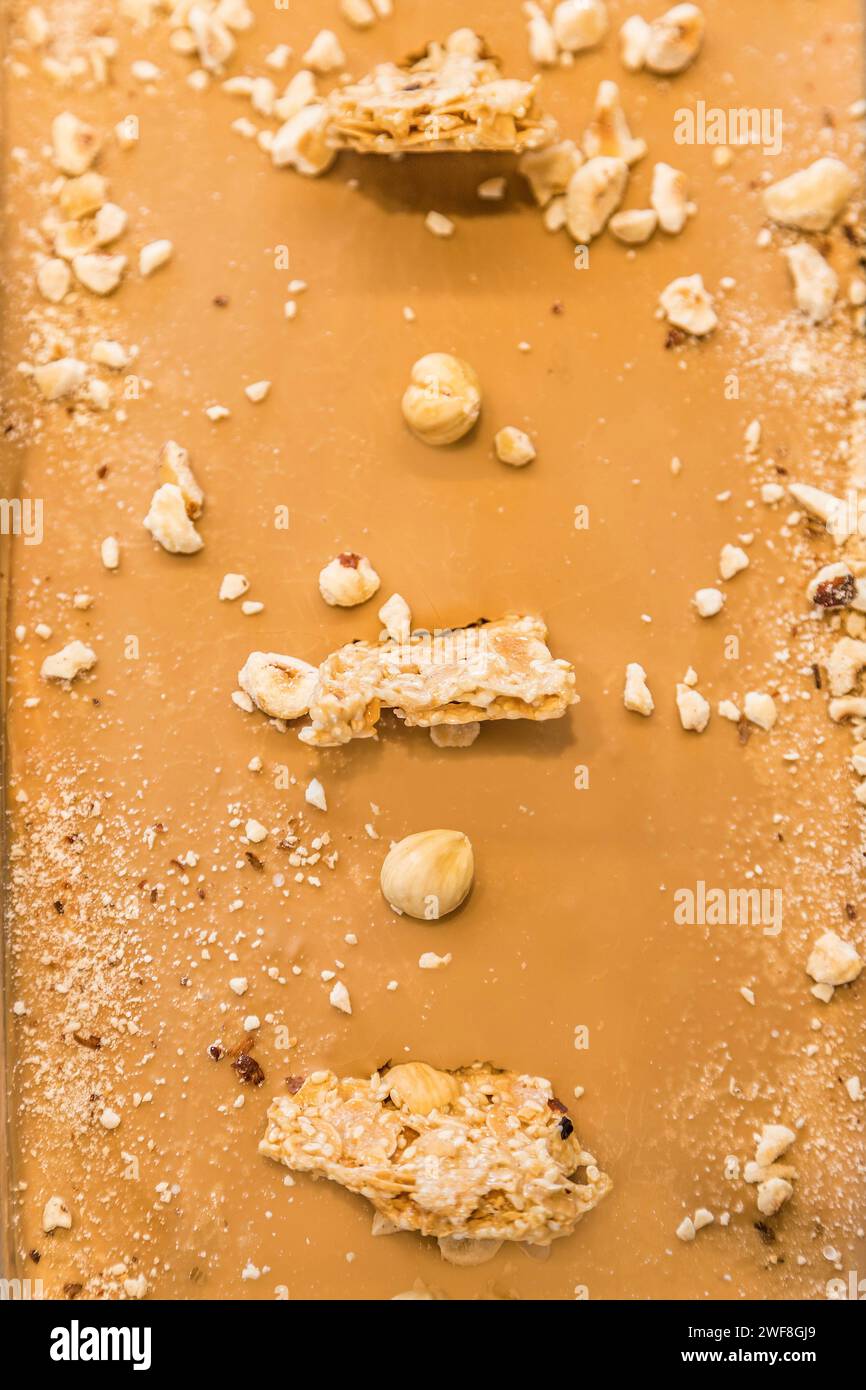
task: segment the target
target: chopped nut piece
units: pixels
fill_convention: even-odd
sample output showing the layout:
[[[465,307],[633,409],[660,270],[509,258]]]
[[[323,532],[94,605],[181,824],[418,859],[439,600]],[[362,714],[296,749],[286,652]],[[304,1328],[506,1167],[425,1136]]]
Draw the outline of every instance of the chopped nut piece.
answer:
[[[291,167],[304,176],[313,177],[323,174],[330,168],[336,157],[336,151],[327,143],[328,125],[328,111],[324,103],[314,102],[303,107],[287,119],[274,136],[270,149],[272,161],[278,167]]]
[[[429,970],[445,968],[451,963],[452,959],[451,953],[446,953],[443,957],[433,952],[423,952],[419,958],[419,968]]]
[[[719,702],[717,709],[720,716],[731,722],[739,723],[741,716],[741,712],[738,706],[732,700],[723,700]]]
[[[687,731],[703,732],[706,728],[710,718],[710,706],[707,700],[696,690],[684,683],[678,683],[676,694],[676,701],[682,727]]]
[[[101,295],[108,295],[118,286],[127,263],[127,258],[123,255],[109,255],[98,253],[76,255],[71,263],[74,273],[79,282],[92,292]]]
[[[165,483],[156,489],[143,524],[157,542],[167,551],[174,554],[194,554],[202,548],[204,543],[188,513],[186,502],[181,488],[175,484]]]
[[[784,1178],[772,1177],[758,1184],[756,1190],[756,1201],[758,1209],[765,1216],[775,1215],[793,1194],[793,1185]]]
[[[501,462],[517,467],[524,466],[535,459],[536,453],[533,443],[526,433],[513,426],[506,426],[499,430],[495,437],[495,447],[497,456]]]
[[[528,151],[521,156],[517,169],[528,181],[537,204],[541,207],[546,207],[554,196],[565,193],[572,176],[583,162],[583,157],[573,141],[566,140],[548,145],[541,149]]]
[[[221,601],[233,601],[241,597],[248,591],[250,586],[249,581],[244,575],[230,572],[223,576],[220,586],[218,596]]]
[[[328,810],[325,792],[321,782],[315,778],[310,781],[305,790],[305,802],[324,812]]]
[[[201,516],[204,504],[204,494],[191,469],[188,451],[173,440],[168,440],[161,450],[159,457],[159,482],[176,485],[182,493],[187,512],[191,519],[195,520]]]
[[[99,339],[93,346],[91,350],[91,359],[98,364],[114,370],[121,370],[129,364],[130,354],[120,343],[109,339]]]
[[[56,258],[48,258],[42,262],[37,271],[36,280],[37,287],[41,295],[51,303],[60,303],[70,288],[71,276],[69,268],[64,259]]]
[[[555,7],[552,18],[552,24],[557,44],[564,52],[573,53],[594,47],[604,38],[608,27],[607,7],[603,0],[562,0]]]
[[[366,29],[376,22],[376,14],[369,0],[340,0],[340,12],[349,24],[358,29]]]
[[[774,1164],[775,1160],[785,1153],[796,1138],[795,1132],[786,1126],[777,1124],[767,1124],[762,1127],[761,1136],[756,1148],[755,1161],[759,1167],[764,1168]]]
[[[609,229],[616,239],[628,245],[637,245],[646,243],[653,234],[658,224],[658,215],[654,209],[631,209],[615,213],[609,220]]]
[[[174,250],[172,242],[167,239],[160,239],[147,244],[141,248],[139,255],[139,270],[142,276],[148,277],[170,260]]]
[[[126,212],[115,203],[107,202],[97,212],[94,221],[94,233],[97,246],[103,246],[108,245],[122,235],[126,228],[128,219]]]
[[[718,319],[713,307],[713,298],[705,289],[702,277],[698,274],[676,278],[665,288],[660,296],[659,303],[669,323],[697,337],[705,336],[717,326]]]
[[[271,717],[291,721],[301,717],[308,712],[318,677],[317,668],[301,660],[276,653],[255,651],[251,653],[238,675],[238,683],[242,690],[262,712]]]
[[[318,91],[314,75],[306,69],[301,69],[288,83],[281,97],[275,101],[273,114],[283,123],[288,122],[304,108],[317,102]]]
[[[644,62],[646,66],[655,73],[664,74],[678,73],[688,66],[696,57],[702,44],[705,25],[703,14],[694,3],[677,4],[662,16],[651,22]]]
[[[118,541],[113,537],[107,537],[101,542],[100,552],[101,560],[104,567],[111,571],[115,570],[119,567],[120,559],[120,551]]]
[[[319,590],[326,603],[333,606],[350,607],[366,602],[380,587],[379,577],[367,558],[352,552],[342,552],[325,566],[319,574]]]
[[[78,640],[73,640],[59,651],[45,658],[42,664],[40,674],[45,681],[71,681],[83,673],[88,671],[96,664],[97,658],[95,652],[88,646]]]
[[[33,375],[34,382],[46,400],[55,401],[71,393],[81,385],[86,375],[86,364],[77,359],[65,357],[35,368]]]
[[[628,165],[621,159],[604,156],[596,156],[588,161],[573,174],[566,191],[566,216],[568,231],[578,244],[586,245],[603,230],[609,218],[622,201],[628,179]]]
[[[659,225],[666,233],[674,235],[680,233],[685,225],[688,217],[687,182],[685,174],[666,163],[657,163],[654,167],[650,200],[653,208],[658,215]]]
[[[768,693],[750,691],[744,696],[743,712],[746,719],[766,731],[772,730],[777,721],[778,715],[775,703],[772,697]]]
[[[245,826],[245,837],[252,843],[261,843],[267,838],[268,832],[266,827],[260,822],[254,819],[247,819]]]
[[[845,514],[845,501],[825,491],[806,484],[792,483],[787,489],[797,502],[811,515],[825,522],[828,530],[834,531]]]
[[[58,202],[61,210],[67,219],[76,220],[98,211],[106,201],[108,184],[105,178],[93,170],[76,177],[68,179],[60,191]]]
[[[479,736],[481,727],[479,722],[452,725],[446,724],[433,725],[430,729],[431,740],[437,748],[463,748],[471,746]]]
[[[723,608],[725,601],[725,596],[720,590],[711,587],[698,590],[692,599],[696,610],[701,617],[706,618],[716,616]]]
[[[645,155],[647,148],[645,140],[632,137],[621,103],[619,87],[615,82],[607,80],[600,83],[596,96],[592,121],[583,135],[582,148],[588,159],[604,156],[623,160],[628,165],[632,165]]]
[[[445,1110],[456,1102],[461,1092],[460,1083],[454,1075],[437,1069],[424,1062],[408,1062],[390,1068],[382,1077],[383,1084],[388,1087],[388,1094],[396,1106],[404,1106],[411,1114],[427,1116],[436,1111]]]
[[[456,230],[455,224],[451,219],[432,209],[425,217],[425,226],[432,234],[440,238],[450,238]]]
[[[504,198],[506,190],[506,179],[502,176],[495,176],[481,182],[477,188],[477,195],[483,201],[499,201]]]
[[[860,672],[866,665],[866,641],[844,637],[836,642],[827,663],[827,670],[831,696],[845,696],[856,689]]]
[[[807,231],[824,231],[830,226],[852,196],[856,186],[856,179],[849,169],[839,160],[831,156],[824,156],[807,167],[768,187],[763,194],[764,207],[769,217],[777,223]]]
[[[470,891],[474,875],[474,858],[471,843],[462,832],[447,830],[432,830],[409,835],[392,847],[383,864],[380,879],[383,895],[394,910],[421,920],[437,920],[458,908]]]
[[[828,930],[814,942],[806,967],[807,972],[817,983],[837,986],[853,982],[860,974],[863,967],[863,963],[855,947],[841,938],[834,930]]]
[[[747,554],[742,548],[731,544],[725,544],[721,549],[719,564],[719,572],[722,579],[728,581],[748,567],[750,562]]]
[[[202,66],[208,72],[219,73],[235,52],[236,44],[233,36],[228,27],[221,19],[217,10],[211,11],[200,4],[195,4],[188,10],[187,19]]]
[[[822,323],[831,313],[838,289],[838,278],[836,273],[816,248],[809,243],[801,242],[783,249],[782,253],[785,258],[794,283],[794,290],[797,307],[815,324]]]
[[[621,58],[624,66],[630,71],[636,72],[645,66],[651,35],[650,24],[640,16],[632,16],[623,23],[619,33]]]
[[[258,403],[264,400],[270,391],[271,386],[271,382],[267,380],[262,380],[249,384],[244,388],[244,392],[248,399],[253,403]]]
[[[558,48],[552,25],[543,12],[537,5],[530,3],[524,7],[528,15],[529,52],[533,61],[542,66],[551,66],[558,61]]]
[[[453,443],[465,435],[476,424],[481,408],[481,388],[477,375],[467,361],[445,353],[429,353],[416,361],[411,369],[410,382],[402,398],[402,414],[412,432],[424,442],[437,447]]]
[[[57,255],[68,261],[73,260],[76,256],[92,252],[97,246],[95,223],[89,219],[84,221],[71,221],[60,224],[55,230],[53,240],[54,249]]]
[[[52,124],[52,139],[55,161],[62,172],[71,176],[80,176],[88,170],[96,157],[101,146],[101,137],[95,129],[69,112],[64,112],[56,116]]]
[[[653,698],[646,682],[646,670],[638,663],[629,663],[626,668],[624,695],[624,705],[627,710],[646,716],[652,714],[654,707]]]
[[[44,1207],[42,1215],[42,1228],[45,1233],[50,1233],[58,1229],[72,1229],[72,1216],[66,1203],[62,1197],[56,1195],[49,1198]]]
[[[351,1000],[348,989],[342,981],[337,980],[334,984],[329,994],[329,1002],[336,1009],[348,1015],[352,1015],[352,1009]]]
[[[440,1238],[448,1259],[479,1261],[474,1248],[480,1236],[486,1258],[502,1239],[544,1246],[572,1232],[578,1220],[598,1203],[611,1188],[610,1180],[581,1148],[572,1126],[565,1132],[561,1110],[552,1108],[553,1090],[545,1078],[503,1072],[478,1064],[449,1074],[458,1089],[447,1102],[443,1081],[438,1108],[415,1112],[404,1093],[408,1063],[394,1068],[384,1077],[341,1079],[329,1072],[314,1072],[294,1093],[281,1096],[271,1106],[260,1152],[295,1170],[322,1175],[367,1198],[391,1228]],[[431,1099],[422,1086],[422,1102]],[[390,1084],[396,1073],[401,1085]],[[407,1082],[413,1096],[411,1071]]]
[[[302,61],[306,67],[320,74],[326,74],[345,67],[345,56],[335,33],[328,29],[322,29],[315,37],[307,50],[302,57]]]
[[[858,596],[858,583],[846,562],[838,562],[821,568],[807,586],[807,596],[818,607],[832,609],[850,606]]]
[[[409,637],[411,629],[411,611],[408,605],[401,595],[394,593],[378,611],[379,620],[383,623],[389,637],[396,642],[402,641]]]

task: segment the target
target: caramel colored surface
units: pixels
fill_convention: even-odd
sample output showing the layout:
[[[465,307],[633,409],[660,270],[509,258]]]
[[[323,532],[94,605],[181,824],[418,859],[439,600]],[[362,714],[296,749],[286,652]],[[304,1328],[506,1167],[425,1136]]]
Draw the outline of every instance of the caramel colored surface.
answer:
[[[508,156],[342,157],[324,179],[301,179],[229,128],[249,105],[184,83],[192,61],[171,52],[164,17],[144,33],[115,18],[120,48],[107,87],[58,89],[27,50],[12,51],[5,78],[7,174],[5,495],[44,499],[44,543],[13,542],[7,629],[9,910],[10,1017],[19,1265],[55,1296],[117,1292],[119,1263],[162,1298],[388,1299],[419,1281],[454,1298],[823,1298],[827,1278],[865,1268],[863,1111],[841,1083],[863,1069],[863,979],[821,1006],[803,969],[812,937],[841,923],[863,950],[861,820],[846,765],[849,743],[816,690],[804,582],[832,548],[759,501],[759,482],[789,477],[844,487],[843,440],[863,363],[848,317],[821,331],[796,323],[779,246],[759,250],[761,175],[783,176],[828,150],[857,163],[857,5],[707,0],[707,41],[696,65],[669,82],[621,68],[615,32],[626,15],[665,7],[614,3],[605,44],[542,76],[541,103],[578,139],[601,78],[618,80],[633,131],[649,142],[625,205],[645,207],[655,159],[685,169],[698,210],[680,237],[657,236],[634,255],[602,235],[579,271],[566,233],[550,236]],[[479,1059],[550,1078],[615,1190],[544,1263],[507,1249],[478,1270],[445,1265],[433,1241],[370,1235],[370,1208],[330,1184],[296,1180],[256,1153],[269,1100],[289,1077],[320,1067],[354,1075],[411,1056],[448,1068]],[[396,589],[428,629],[521,611],[545,616],[554,654],[574,661],[581,700],[561,722],[491,724],[469,750],[436,750],[427,734],[385,718],[381,739],[316,753],[230,702],[237,671],[253,648],[319,661],[341,642],[378,635],[377,606]],[[151,280],[132,273],[110,301],[84,295],[57,311],[141,349],[133,366],[110,381],[126,418],[43,403],[15,365],[29,356],[36,317],[31,230],[50,208],[49,122],[65,108],[107,130],[131,111],[141,119],[140,145],[125,153],[109,139],[99,165],[131,221],[120,250],[169,236],[176,254]],[[359,34],[340,21],[335,2],[318,0],[285,12],[262,3],[229,71],[259,73],[277,41],[302,51],[323,24],[338,30],[353,74],[469,23],[519,76],[532,72],[520,8],[483,0],[395,1],[395,17]],[[463,829],[475,847],[477,883],[464,909],[436,926],[396,918],[381,898],[377,875],[390,840],[437,825]],[[471,361],[485,391],[480,426],[459,446],[433,451],[409,436],[398,406],[413,360],[438,349]],[[166,439],[187,446],[206,497],[199,556],[168,556],[141,527]],[[674,144],[673,112],[697,103],[782,109],[786,138],[777,158],[744,148],[722,173],[707,146]],[[795,1197],[762,1233],[752,1187],[724,1176],[726,1155],[750,1160],[761,1124],[797,1122]],[[784,894],[784,928],[676,926],[673,893],[683,886],[750,887],[755,877]],[[673,690],[690,665],[711,702],[763,689],[777,694],[779,725],[746,741],[717,714],[701,737],[680,729]],[[673,277],[698,271],[716,295],[721,325],[708,342],[667,347],[656,298]],[[383,579],[379,596],[356,610],[328,609],[317,592],[318,569],[345,548],[367,553]],[[751,532],[750,569],[729,583],[724,614],[704,622],[689,605],[696,588],[716,583],[719,549]],[[95,647],[99,664],[69,692],[39,680],[42,658],[76,636]],[[299,884],[279,842],[295,816],[304,845],[327,830],[339,860]],[[254,1013],[264,1085],[251,1089],[207,1047],[239,1044]],[[507,423],[532,433],[538,460],[517,471],[494,458],[492,434]],[[624,667],[644,664],[657,708],[646,721],[622,708]],[[251,618],[216,596],[226,571],[245,573],[265,611]],[[73,1210],[73,1229],[43,1235],[40,1212],[54,1192]],[[331,1008],[321,971],[334,971],[352,994],[351,1018]],[[687,1246],[674,1230],[699,1205],[717,1218]],[[793,343],[820,344],[815,373],[791,371]],[[437,240],[423,226],[431,208],[455,219],[456,235]],[[140,57],[163,70],[152,96],[129,73]],[[856,253],[837,232],[831,256],[846,284]],[[764,428],[758,461],[745,461],[743,431],[757,417]],[[98,546],[110,534],[121,542],[120,571],[103,570]],[[304,805],[304,786],[315,775],[327,791],[327,814]],[[479,202],[478,182],[506,174],[504,202]],[[293,277],[308,281],[293,322],[282,311]],[[241,842],[249,816],[272,830],[260,846]],[[264,403],[250,404],[242,387],[263,378],[274,383]],[[427,950],[454,956],[440,972],[418,969]],[[130,372],[143,382],[138,399],[119,399]],[[122,1117],[110,1133],[98,1121],[106,1104]],[[232,410],[219,424],[203,414],[215,402]]]

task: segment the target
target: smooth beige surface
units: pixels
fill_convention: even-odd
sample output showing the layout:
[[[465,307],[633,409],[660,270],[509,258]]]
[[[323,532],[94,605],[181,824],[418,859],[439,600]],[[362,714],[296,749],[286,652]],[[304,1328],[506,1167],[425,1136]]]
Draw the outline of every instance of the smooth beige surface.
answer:
[[[633,256],[606,235],[576,271],[567,234],[547,234],[511,159],[485,156],[386,160],[346,155],[319,181],[280,171],[229,123],[250,108],[218,90],[194,94],[162,21],[143,34],[116,20],[120,51],[108,89],[61,91],[37,71],[6,74],[7,145],[27,152],[8,166],[6,492],[44,498],[45,543],[13,546],[8,739],[13,864],[24,868],[11,921],[12,997],[27,1008],[13,1023],[21,1266],[61,1297],[65,1285],[117,1291],[119,1261],[163,1298],[389,1298],[421,1280],[453,1297],[590,1298],[821,1297],[835,1267],[864,1271],[863,1112],[840,1082],[863,1068],[863,979],[820,1006],[803,969],[811,938],[859,910],[849,933],[863,948],[860,819],[845,766],[850,744],[815,691],[804,582],[831,548],[760,503],[757,485],[779,473],[844,486],[844,462],[833,455],[858,385],[849,316],[822,333],[818,377],[791,372],[791,342],[816,342],[795,319],[779,250],[758,250],[760,175],[789,173],[828,149],[855,163],[858,130],[845,111],[860,94],[854,0],[789,5],[708,0],[708,40],[696,65],[669,83],[621,69],[614,30],[639,5],[611,4],[612,31],[602,47],[543,77],[543,104],[575,138],[588,122],[598,81],[613,76],[649,154],[633,172],[627,206],[646,206],[654,159],[685,169],[698,211],[679,238],[656,237]],[[572,1108],[577,1132],[615,1182],[613,1194],[540,1264],[516,1250],[477,1270],[445,1266],[433,1242],[370,1236],[370,1208],[330,1184],[296,1181],[256,1153],[268,1105],[287,1077],[321,1066],[350,1075],[411,1056],[448,1068],[477,1058],[547,1077]],[[378,604],[396,589],[427,628],[534,611],[550,624],[552,651],[574,661],[581,701],[558,723],[488,725],[471,749],[443,750],[389,719],[380,739],[316,753],[230,703],[238,669],[254,647],[317,661],[346,640],[378,635]],[[141,145],[127,154],[109,142],[99,166],[131,220],[122,250],[169,236],[176,254],[151,280],[132,275],[110,302],[81,296],[74,307],[141,351],[133,370],[150,383],[122,421],[44,404],[17,374],[37,304],[29,234],[50,207],[49,120],[65,107],[107,129],[130,111],[141,116]],[[264,3],[231,71],[263,72],[263,56],[280,40],[302,51],[321,24],[338,28],[353,74],[470,22],[518,76],[531,73],[520,6],[453,0],[430,5],[396,0],[396,16],[359,35],[319,0],[283,13]],[[477,882],[465,907],[436,927],[394,917],[379,894],[378,873],[391,839],[440,825],[462,829],[474,843]],[[432,450],[408,434],[399,407],[412,363],[426,351],[456,352],[476,368],[485,394],[478,429],[452,449]],[[745,149],[721,175],[708,147],[673,144],[673,111],[701,100],[782,108],[786,147],[776,159]],[[167,556],[142,528],[166,439],[187,446],[206,497],[199,556]],[[802,1120],[794,1198],[768,1232],[755,1230],[754,1188],[724,1178],[726,1155],[750,1159],[761,1124]],[[683,886],[749,887],[759,866],[764,884],[784,888],[784,929],[675,926],[673,892]],[[691,664],[712,702],[753,689],[782,692],[778,729],[746,742],[717,715],[701,737],[680,730],[673,689]],[[710,342],[667,349],[656,297],[673,277],[698,271],[717,294],[721,322]],[[328,609],[316,589],[320,567],[345,548],[368,554],[383,581],[380,595],[358,610]],[[716,583],[719,547],[753,531],[751,569],[728,584],[725,614],[705,622],[689,606],[695,589]],[[295,815],[304,844],[326,829],[341,857],[317,887],[295,881],[280,840]],[[98,651],[97,669],[69,694],[38,680],[42,658],[76,636]],[[250,1089],[207,1046],[240,1043],[247,1014],[261,1018],[255,1050],[266,1084]],[[492,436],[507,423],[530,432],[539,457],[520,471],[497,462]],[[622,709],[622,682],[629,661],[645,665],[657,710],[648,721]],[[216,596],[226,571],[245,573],[265,611],[251,618]],[[683,1246],[674,1230],[699,1205],[733,1214]],[[73,1230],[42,1234],[42,1205],[56,1192],[73,1210]],[[332,1009],[320,971],[335,971],[351,992],[351,1018]],[[130,62],[147,56],[165,72],[152,97],[130,77]],[[743,431],[754,417],[764,424],[758,467],[744,462]],[[505,203],[479,202],[477,183],[500,172],[509,180]],[[456,235],[438,240],[423,225],[431,208],[455,219]],[[831,254],[845,284],[856,254],[837,230]],[[120,571],[102,569],[98,545],[110,533],[121,541]],[[328,813],[305,807],[303,789],[313,775],[326,787]],[[292,323],[282,313],[292,277],[310,282]],[[240,843],[249,816],[277,830],[260,845]],[[61,819],[68,797],[99,800],[93,813]],[[417,967],[428,950],[454,957],[440,972]],[[272,380],[266,401],[251,405],[242,387]],[[98,1122],[105,1104],[123,1117],[113,1132]],[[86,613],[69,606],[76,589],[95,595]],[[193,849],[200,863],[183,877],[175,860]],[[233,413],[215,425],[202,412],[215,402]],[[290,270],[274,269],[276,247],[289,247]],[[589,530],[575,529],[575,507],[589,507]]]

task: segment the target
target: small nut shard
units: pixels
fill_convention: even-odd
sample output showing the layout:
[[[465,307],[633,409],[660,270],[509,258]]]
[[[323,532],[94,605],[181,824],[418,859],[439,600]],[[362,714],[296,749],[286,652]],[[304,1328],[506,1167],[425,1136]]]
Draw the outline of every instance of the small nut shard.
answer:
[[[329,116],[327,107],[322,102],[310,102],[291,115],[274,135],[270,148],[272,162],[278,167],[291,167],[304,176],[314,177],[324,174],[332,165],[336,157],[336,151],[328,144]]]
[[[307,714],[318,679],[317,668],[296,658],[276,653],[253,651],[238,674],[238,684],[243,692],[251,698],[257,708],[270,717],[291,721]]]
[[[647,44],[644,59],[645,66],[655,73],[666,75],[681,72],[696,58],[702,44],[705,26],[703,14],[696,4],[684,3],[675,6],[650,24]]]
[[[654,233],[658,224],[658,215],[654,209],[630,209],[615,213],[609,220],[609,228],[614,238],[627,245],[640,245],[646,243]]]
[[[189,452],[173,440],[168,440],[162,448],[159,457],[159,480],[161,484],[168,483],[178,487],[182,493],[188,516],[193,520],[201,516],[204,504],[204,493],[194,476],[189,460]]]
[[[411,629],[411,611],[409,606],[400,594],[394,593],[378,610],[378,618],[383,624],[388,637],[393,641],[398,642],[408,639]]]
[[[529,436],[523,431],[513,426],[506,426],[497,432],[494,440],[496,453],[499,460],[514,467],[522,467],[534,460],[536,456],[536,450]]]
[[[315,37],[301,60],[306,68],[323,75],[345,67],[345,56],[336,34],[332,30],[322,29]]]
[[[366,557],[347,551],[339,554],[322,569],[319,575],[319,590],[325,602],[332,606],[351,607],[364,603],[380,588],[380,578]]]
[[[188,513],[185,497],[180,487],[175,484],[164,483],[154,492],[148,512],[143,521],[144,526],[165,550],[173,554],[193,554],[202,549],[204,543]]]
[[[652,715],[654,708],[654,701],[646,681],[646,670],[638,663],[629,663],[626,668],[624,695],[624,705],[627,710],[646,716]]]
[[[139,254],[139,271],[142,276],[148,277],[170,260],[174,250],[172,242],[167,239],[159,239],[143,246]]]
[[[614,81],[606,80],[600,83],[596,97],[592,120],[583,136],[582,149],[588,159],[603,156],[624,160],[629,167],[646,155],[647,147],[645,140],[632,136],[625,113],[622,107],[619,86]]]
[[[93,293],[104,296],[113,292],[120,283],[127,261],[124,255],[110,255],[95,252],[87,254],[76,255],[73,259],[72,268],[77,280]]]
[[[700,274],[676,278],[661,293],[659,303],[670,324],[698,337],[707,336],[717,325],[718,319],[714,309],[712,297],[705,288]]]
[[[782,253],[787,263],[794,285],[794,295],[797,306],[814,325],[824,322],[831,313],[838,291],[838,276],[818,250],[811,243],[801,242],[785,248]]]
[[[628,179],[628,166],[623,159],[600,155],[589,160],[573,174],[566,191],[566,223],[569,233],[579,245],[586,245],[603,230],[608,220],[622,201]]]
[[[64,1199],[60,1196],[54,1195],[48,1199],[44,1207],[42,1215],[42,1230],[48,1235],[58,1229],[72,1229],[72,1215]]]
[[[640,16],[635,15],[627,19],[620,28],[619,34],[621,59],[627,70],[633,72],[639,71],[645,66],[651,31],[650,24]]]
[[[422,1064],[406,1063],[366,1079],[315,1071],[294,1094],[278,1097],[271,1106],[260,1152],[294,1170],[323,1176],[368,1199],[390,1230],[410,1231],[440,1239],[445,1257],[461,1263],[478,1263],[479,1253],[487,1259],[501,1241],[520,1241],[539,1247],[572,1233],[578,1221],[609,1193],[612,1183],[580,1145],[571,1122],[545,1078],[502,1072],[482,1063],[448,1073]]]
[[[685,731],[703,732],[706,728],[710,718],[711,709],[709,703],[699,692],[683,682],[677,684],[676,701],[682,727]]]
[[[429,353],[416,361],[411,369],[410,382],[402,399],[402,410],[405,421],[414,434],[425,443],[438,447],[456,442],[472,429],[479,417],[481,408],[481,391],[479,379],[473,368],[464,360],[447,353]]]
[[[479,736],[481,729],[479,721],[457,725],[441,724],[431,726],[430,730],[431,740],[436,747],[441,749],[450,748],[463,748],[471,746]]]
[[[807,167],[768,187],[763,194],[764,208],[770,218],[779,224],[807,231],[824,231],[831,225],[853,195],[856,185],[856,178],[843,162],[832,156],[823,156]]]
[[[828,930],[814,942],[806,967],[807,972],[817,983],[837,986],[853,982],[861,974],[863,963],[855,947],[841,938],[835,931]]]
[[[63,357],[35,368],[33,374],[34,381],[44,398],[49,401],[55,401],[72,393],[83,383],[87,369],[85,363],[75,358]]]
[[[52,140],[55,162],[63,173],[74,177],[82,175],[89,169],[100,150],[102,139],[98,131],[69,112],[62,112],[52,122]]]
[[[546,146],[539,150],[529,150],[520,157],[517,170],[528,180],[535,202],[542,208],[547,207],[554,197],[565,194],[572,176],[583,162],[583,157],[573,140],[563,140]]]
[[[468,896],[474,877],[474,857],[470,841],[462,832],[440,829],[420,832],[407,836],[392,847],[382,866],[380,880],[383,895],[392,908],[419,920],[436,921],[454,911]]]
[[[746,719],[765,731],[770,731],[776,724],[778,717],[777,707],[771,695],[765,692],[750,691],[745,694],[743,706],[743,713]]]
[[[96,664],[97,658],[95,652],[87,645],[76,639],[69,643],[59,651],[45,658],[42,664],[40,672],[42,679],[49,681],[72,681],[83,673],[88,671]]]
[[[591,48],[599,44],[606,34],[608,26],[607,5],[601,0],[562,0],[553,11],[552,26],[557,45],[566,53],[573,53]]]
[[[654,165],[650,201],[658,216],[660,229],[671,235],[679,234],[685,225],[688,217],[687,182],[685,174],[667,163],[661,162]]]
[[[60,258],[52,257],[43,261],[37,270],[36,281],[37,287],[41,295],[51,303],[58,303],[62,301],[69,289],[71,281],[71,273],[65,260]]]

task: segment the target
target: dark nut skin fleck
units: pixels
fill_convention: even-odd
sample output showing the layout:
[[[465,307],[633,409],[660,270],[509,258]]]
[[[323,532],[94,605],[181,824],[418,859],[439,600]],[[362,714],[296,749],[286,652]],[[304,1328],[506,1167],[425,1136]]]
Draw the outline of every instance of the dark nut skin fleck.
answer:
[[[357,569],[361,559],[360,555],[353,552],[343,552],[337,557],[341,566],[353,569]]]
[[[265,1073],[255,1058],[246,1053],[241,1053],[232,1061],[232,1067],[236,1072],[241,1082],[245,1084],[249,1084],[257,1087],[262,1085],[265,1080]]]
[[[285,1082],[287,1091],[291,1095],[297,1094],[304,1084],[305,1077],[301,1076],[291,1076],[286,1078]]]
[[[816,588],[813,597],[813,602],[818,606],[826,608],[846,607],[855,599],[857,590],[855,577],[849,574],[821,582]]]

